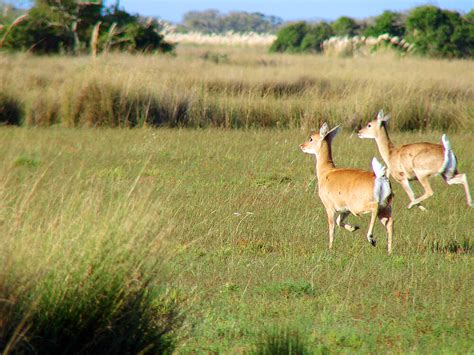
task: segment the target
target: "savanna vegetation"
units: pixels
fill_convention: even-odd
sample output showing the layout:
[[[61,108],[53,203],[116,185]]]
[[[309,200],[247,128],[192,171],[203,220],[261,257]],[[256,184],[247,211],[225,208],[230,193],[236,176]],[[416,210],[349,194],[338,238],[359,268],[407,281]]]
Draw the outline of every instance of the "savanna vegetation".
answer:
[[[113,126],[130,127],[134,126],[209,127],[231,128],[246,127],[302,127],[307,129],[317,127],[324,119],[332,123],[344,123],[350,130],[358,127],[381,108],[393,114],[392,128],[402,130],[447,130],[472,129],[474,116],[473,65],[471,61],[446,61],[386,56],[349,59],[314,56],[294,56],[286,54],[267,54],[264,49],[215,48],[185,47],[177,51],[177,56],[132,56],[115,54],[94,59],[87,57],[37,57],[20,54],[0,56],[0,120],[27,126]]]
[[[2,51],[0,58],[0,353],[144,353],[241,352],[262,354],[285,353],[473,353],[473,219],[460,186],[447,186],[441,179],[433,180],[435,195],[425,202],[428,212],[405,209],[409,201],[399,184],[394,184],[395,251],[388,257],[382,225],[375,227],[376,249],[368,243],[363,232],[337,230],[334,251],[329,252],[325,211],[315,194],[314,160],[297,149],[310,131],[325,122],[343,125],[343,133],[335,139],[333,152],[336,165],[369,169],[372,156],[378,155],[374,142],[358,139],[353,132],[382,109],[391,113],[391,138],[396,144],[419,141],[437,142],[446,130],[459,161],[459,169],[473,179],[472,131],[474,127],[474,62],[467,60],[444,60],[386,54],[350,58],[267,52],[267,48],[178,46],[173,54],[143,55],[126,40],[116,45],[131,54],[99,49],[112,30],[147,26],[139,16],[127,23],[107,22],[104,17],[120,14],[112,8],[99,14],[109,30],[102,33],[96,22],[83,37],[78,27],[55,29],[72,47],[54,46],[69,56],[42,56]],[[319,42],[321,32],[334,30],[323,23],[310,35]],[[87,38],[96,38],[97,56],[79,55],[93,50]],[[365,231],[368,218],[348,219]],[[11,29],[30,25],[22,20]],[[344,19],[339,28],[352,23]],[[306,39],[310,49],[314,40]]]
[[[130,14],[118,7],[118,3],[114,6],[105,7],[102,1],[94,1],[88,2],[73,0],[36,0],[28,10],[19,10],[3,4],[3,10],[0,14],[0,49],[12,51],[25,51],[37,54],[49,54],[53,53],[74,54],[120,51],[147,53],[154,52],[170,52],[173,48],[172,44],[166,42],[160,32],[161,28],[157,21]]]
[[[341,37],[377,37],[385,34],[394,37],[394,41],[386,41],[384,46],[389,46],[395,49],[404,49],[408,47],[398,46],[401,40],[410,43],[413,48],[413,52],[423,56],[453,58],[467,58],[473,56],[474,44],[474,24],[473,19],[474,9],[464,15],[454,11],[445,10],[429,5],[414,8],[407,13],[398,13],[390,11],[386,11],[373,19],[360,21],[344,16],[331,23],[322,22],[315,24],[303,22],[292,23],[282,27],[277,34],[277,38],[271,47],[271,51],[282,52],[323,52],[323,42],[334,36]]]

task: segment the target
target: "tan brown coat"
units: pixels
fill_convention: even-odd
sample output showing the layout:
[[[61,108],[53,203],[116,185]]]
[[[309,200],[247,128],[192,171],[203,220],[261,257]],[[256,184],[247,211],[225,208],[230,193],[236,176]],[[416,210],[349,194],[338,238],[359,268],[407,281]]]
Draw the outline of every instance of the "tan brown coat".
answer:
[[[378,217],[387,230],[388,242],[387,250],[390,254],[392,245],[393,223],[391,208],[392,196],[389,183],[384,174],[386,170],[377,162],[373,162],[375,173],[356,169],[344,168],[337,168],[333,162],[331,150],[332,140],[338,132],[339,126],[330,131],[325,123],[321,128],[319,133],[312,134],[307,142],[300,145],[301,151],[316,156],[316,172],[318,180],[318,192],[327,214],[329,230],[329,249],[333,247],[335,224],[352,232],[359,228],[344,223],[345,218],[351,213],[356,216],[367,213],[371,213],[371,219],[366,237],[372,245],[376,244],[373,238],[373,230],[376,218]],[[377,178],[382,187],[379,200],[375,190]]]

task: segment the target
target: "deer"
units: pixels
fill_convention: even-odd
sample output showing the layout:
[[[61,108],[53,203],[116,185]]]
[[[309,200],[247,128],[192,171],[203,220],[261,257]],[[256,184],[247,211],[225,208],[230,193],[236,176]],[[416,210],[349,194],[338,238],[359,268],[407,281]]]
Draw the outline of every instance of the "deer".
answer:
[[[316,175],[318,183],[318,193],[321,201],[326,211],[329,230],[329,249],[332,250],[336,224],[340,227],[352,232],[360,228],[344,223],[345,219],[351,214],[357,216],[370,213],[371,218],[367,233],[367,239],[372,246],[377,246],[373,234],[375,221],[377,217],[386,229],[387,237],[387,250],[390,255],[392,248],[393,222],[392,211],[392,202],[393,196],[390,183],[384,166],[374,157],[372,161],[373,172],[350,168],[337,168],[334,163],[332,155],[332,141],[340,130],[340,124],[329,131],[328,123],[324,123],[318,133],[312,133],[307,141],[299,146],[302,152],[316,156]]]
[[[443,134],[441,140],[443,144],[437,144],[424,142],[408,144],[397,147],[391,142],[388,133],[388,122],[391,115],[385,115],[382,109],[380,110],[376,119],[370,122],[357,133],[360,138],[371,139],[375,139],[380,154],[388,168],[388,176],[392,176],[394,180],[401,184],[410,199],[408,209],[416,206],[425,212],[427,210],[420,203],[433,195],[433,191],[430,184],[429,179],[434,176],[441,175],[448,185],[460,184],[464,186],[465,194],[468,207],[473,207],[473,203],[468,183],[466,174],[459,173],[457,169],[457,159],[454,153],[447,135]],[[424,189],[424,193],[416,199],[410,184],[411,180],[418,180]]]

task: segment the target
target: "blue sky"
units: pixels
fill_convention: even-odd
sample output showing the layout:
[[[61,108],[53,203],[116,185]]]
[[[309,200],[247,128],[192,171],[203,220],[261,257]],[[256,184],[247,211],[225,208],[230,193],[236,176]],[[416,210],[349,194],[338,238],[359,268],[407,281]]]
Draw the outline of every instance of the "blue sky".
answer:
[[[380,0],[291,0],[243,0],[239,1],[227,0],[205,0],[201,1],[185,0],[121,0],[119,5],[130,12],[148,16],[156,16],[174,22],[180,22],[184,13],[191,10],[217,9],[222,12],[226,12],[234,10],[253,12],[261,12],[267,15],[273,15],[281,17],[285,20],[314,19],[325,19],[332,20],[344,15],[356,18],[363,18],[377,15],[387,9],[402,11],[419,5],[430,4],[443,8],[455,10],[462,12],[467,12],[474,7],[474,0],[442,0],[435,1],[417,0],[402,0],[398,1]],[[108,4],[114,3],[114,0],[107,0]]]

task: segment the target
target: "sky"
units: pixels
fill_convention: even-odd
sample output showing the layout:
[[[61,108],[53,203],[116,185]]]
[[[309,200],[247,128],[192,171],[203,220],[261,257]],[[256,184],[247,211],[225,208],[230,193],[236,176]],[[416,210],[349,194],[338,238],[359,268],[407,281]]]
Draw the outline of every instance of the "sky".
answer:
[[[225,13],[234,10],[252,12],[259,12],[280,17],[286,20],[304,20],[319,19],[334,20],[343,15],[355,18],[364,18],[381,14],[385,10],[392,10],[403,11],[420,5],[431,4],[442,8],[454,10],[464,13],[474,8],[474,0],[440,0],[436,1],[416,0],[330,0],[245,0],[238,1],[232,0],[205,0],[201,1],[191,0],[120,0],[120,6],[129,12],[147,16],[158,17],[175,23],[181,22],[183,14],[192,10],[198,10],[215,9]],[[106,0],[107,4],[115,3],[115,0]]]

